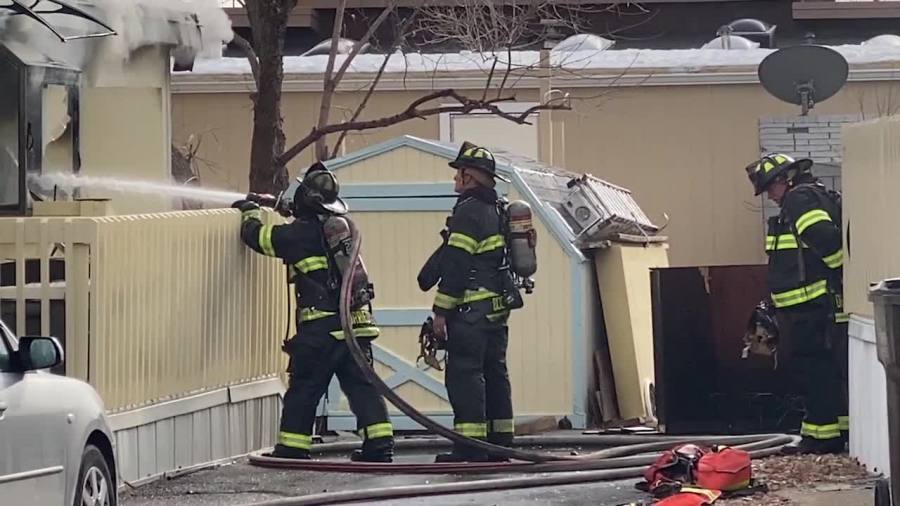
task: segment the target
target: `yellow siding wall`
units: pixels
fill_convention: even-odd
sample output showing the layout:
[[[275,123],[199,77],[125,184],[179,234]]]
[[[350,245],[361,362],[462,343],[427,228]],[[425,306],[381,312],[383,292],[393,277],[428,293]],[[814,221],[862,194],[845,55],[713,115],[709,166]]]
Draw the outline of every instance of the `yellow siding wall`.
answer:
[[[568,259],[543,223],[537,220],[539,266],[534,293],[526,296],[526,307],[511,315],[508,357],[516,413],[522,415],[562,415],[571,411],[571,326],[570,315],[571,271]],[[363,256],[376,288],[375,309],[430,309],[434,293],[422,293],[415,282],[419,269],[440,242],[439,232],[443,227],[448,213],[427,211],[354,212],[353,217],[363,234]],[[446,159],[410,148],[400,148],[337,170],[341,183],[449,182],[454,174]],[[383,327],[383,335],[375,343],[413,364],[418,353],[418,327]],[[449,410],[447,403],[414,384],[408,383],[399,388],[399,394],[423,411]],[[432,372],[433,377],[443,382],[443,374]],[[511,192],[509,198],[521,198],[518,194]]]
[[[647,415],[645,408],[648,404],[646,385],[655,379],[653,347],[652,308],[650,269],[668,266],[666,245],[638,246],[615,245],[609,248],[596,251],[594,257],[609,345],[620,415],[625,419]]]
[[[671,240],[670,259],[672,266],[754,264],[766,262],[761,246],[763,226],[759,199],[754,197],[742,167],[759,155],[758,119],[767,116],[796,116],[799,108],[770,97],[760,85],[710,85],[568,89],[573,99],[573,112],[554,112],[554,120],[565,135],[554,141],[567,170],[588,172],[632,190],[637,201],[654,221],[662,224],[664,212],[672,220],[665,233]],[[234,93],[200,94],[175,94],[173,101],[175,139],[180,142],[192,134],[206,134],[200,155],[213,164],[203,171],[204,185],[239,190],[246,190],[252,113],[247,94]],[[817,105],[812,114],[871,114],[895,92],[895,82],[851,82],[832,98]],[[440,136],[439,118],[435,116],[353,136],[346,153],[404,134],[434,139]],[[284,105],[288,144],[308,132],[315,116],[317,93],[287,92]],[[383,113],[400,111],[423,92],[378,92],[372,97],[366,118],[374,118]],[[308,152],[291,165],[294,173],[310,160]],[[527,102],[533,89],[515,89],[518,99]],[[350,93],[343,93],[341,106],[354,103]]]
[[[867,317],[873,318],[873,306],[867,299],[869,284],[887,278],[900,276],[900,227],[897,220],[900,215],[900,201],[896,197],[896,189],[900,187],[900,117],[895,116],[844,127],[843,221],[845,234],[844,285],[845,304],[848,312]],[[850,242],[846,243],[848,227]]]
[[[149,181],[165,183],[170,181],[170,165],[171,111],[168,81],[169,54],[166,48],[149,47],[134,52],[128,61],[110,60],[107,53],[92,64],[85,77],[86,85],[80,90],[82,175]],[[111,198],[112,213],[125,214],[166,211],[173,209],[171,200],[166,195],[126,193],[106,188],[89,187],[82,192],[82,196],[94,198]]]

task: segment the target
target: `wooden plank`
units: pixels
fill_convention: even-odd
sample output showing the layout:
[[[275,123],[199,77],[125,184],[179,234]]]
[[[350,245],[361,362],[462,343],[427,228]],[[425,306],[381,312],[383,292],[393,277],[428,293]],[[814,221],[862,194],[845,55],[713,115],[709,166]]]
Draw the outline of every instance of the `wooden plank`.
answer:
[[[618,405],[616,396],[614,379],[608,349],[605,354],[599,349],[594,352],[594,364],[597,372],[599,392],[599,404],[603,422],[618,419],[619,415]]]

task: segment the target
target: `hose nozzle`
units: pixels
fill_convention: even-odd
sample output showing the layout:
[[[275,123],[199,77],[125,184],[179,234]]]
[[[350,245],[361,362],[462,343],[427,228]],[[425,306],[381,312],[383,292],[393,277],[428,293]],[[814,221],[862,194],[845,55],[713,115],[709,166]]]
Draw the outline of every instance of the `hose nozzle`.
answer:
[[[246,200],[256,203],[263,207],[271,208],[283,216],[288,217],[292,215],[291,207],[289,202],[281,198],[281,194],[277,197],[270,194],[259,194],[251,192],[246,195]]]

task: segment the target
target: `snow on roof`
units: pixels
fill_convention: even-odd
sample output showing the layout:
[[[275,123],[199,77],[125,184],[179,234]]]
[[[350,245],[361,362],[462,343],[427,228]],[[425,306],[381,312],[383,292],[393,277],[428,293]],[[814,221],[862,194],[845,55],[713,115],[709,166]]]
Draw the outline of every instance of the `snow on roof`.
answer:
[[[708,49],[678,49],[670,50],[648,49],[635,49],[552,53],[552,66],[572,70],[663,69],[670,72],[693,72],[720,67],[755,67],[774,50],[757,48],[742,50]],[[440,54],[405,53],[392,54],[385,72],[439,72],[474,71],[489,72],[492,63],[491,55],[468,52]],[[891,63],[900,64],[900,54],[895,47],[881,47],[869,45],[843,45],[832,47],[846,58],[851,65],[886,64]],[[250,68],[246,58],[223,58],[214,60],[198,60],[192,73],[205,75],[250,74]],[[292,56],[284,58],[284,72],[292,74],[320,74],[325,71],[328,55],[307,56]],[[359,54],[350,66],[349,72],[375,73],[383,62],[384,55],[372,54]],[[521,69],[538,66],[539,51],[519,51],[512,53],[512,67]],[[501,54],[501,68],[505,68],[506,54]],[[341,64],[346,56],[338,55],[337,65]]]

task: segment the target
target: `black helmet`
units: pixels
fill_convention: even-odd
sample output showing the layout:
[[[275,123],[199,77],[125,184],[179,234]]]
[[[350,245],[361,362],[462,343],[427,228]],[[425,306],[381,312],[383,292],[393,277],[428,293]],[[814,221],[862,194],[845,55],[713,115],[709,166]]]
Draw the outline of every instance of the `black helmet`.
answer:
[[[754,184],[755,195],[759,195],[767,190],[768,186],[774,182],[780,176],[784,174],[788,181],[793,180],[796,176],[809,170],[813,164],[813,161],[807,158],[796,160],[788,155],[780,153],[772,153],[748,165],[745,169],[750,180]]]
[[[454,161],[449,162],[449,166],[458,169],[475,169],[487,174],[492,177],[508,183],[510,181],[497,173],[494,155],[488,150],[466,141],[462,145],[457,157]]]
[[[333,173],[320,162],[316,162],[307,171],[302,179],[298,178],[299,185],[294,194],[293,201],[295,210],[306,208],[319,212],[339,215],[347,213],[348,208],[345,202],[338,196],[340,189],[339,184]]]

